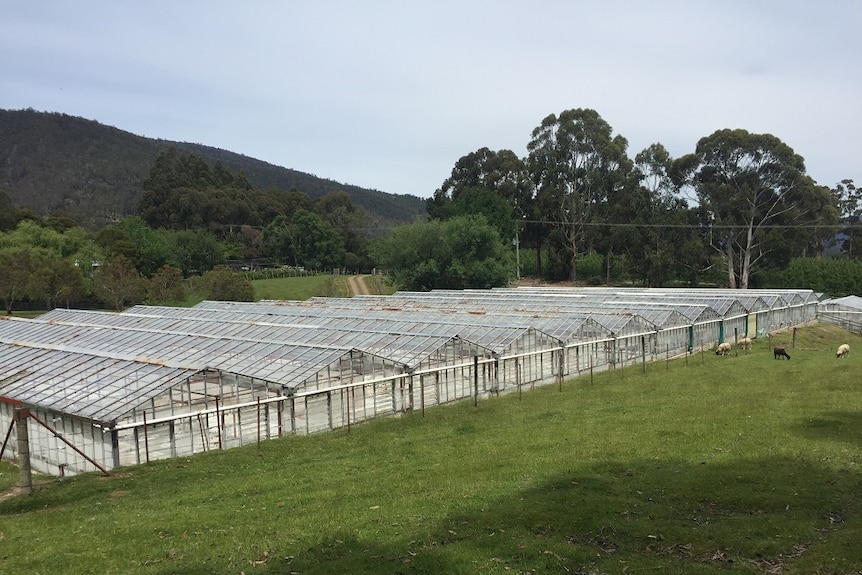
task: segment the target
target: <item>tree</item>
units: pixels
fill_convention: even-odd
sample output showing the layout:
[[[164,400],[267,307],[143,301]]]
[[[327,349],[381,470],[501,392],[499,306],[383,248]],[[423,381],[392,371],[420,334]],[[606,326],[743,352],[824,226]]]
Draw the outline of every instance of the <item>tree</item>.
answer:
[[[253,286],[246,276],[235,273],[227,266],[219,265],[202,275],[200,282],[210,300],[223,301],[253,301]]]
[[[232,174],[220,161],[212,168],[200,157],[194,154],[178,155],[174,148],[170,148],[157,157],[148,176],[143,183],[143,192],[139,206],[139,215],[150,227],[176,230],[200,228],[208,228],[212,231],[219,231],[224,227],[247,224],[257,225],[261,223],[259,212],[269,210],[269,199],[255,190],[244,174]]]
[[[138,271],[146,277],[150,277],[169,262],[172,258],[171,244],[168,233],[164,230],[153,230],[142,218],[135,216],[130,216],[122,219],[116,226],[124,233],[123,238],[133,244],[135,248],[130,255],[132,262]]]
[[[303,209],[298,209],[289,221],[285,218],[277,218],[264,232],[270,247],[270,254],[276,261],[289,262],[293,265],[318,270],[341,267],[344,265],[346,254],[343,241],[333,227],[328,224],[318,215]]]
[[[367,227],[368,215],[364,209],[355,206],[347,193],[343,192],[335,192],[326,195],[316,202],[314,212],[340,236],[345,252],[345,256],[342,260],[342,265],[349,262],[349,267],[355,270],[363,268],[368,269],[372,268],[367,253],[367,237],[362,230]]]
[[[512,212],[519,218],[523,218],[528,209],[532,194],[532,187],[524,162],[510,150],[491,151],[486,146],[459,159],[453,169],[450,176],[426,203],[426,209],[432,218],[445,219],[465,212],[453,213],[452,208],[459,200],[464,192],[468,190],[483,189],[504,200],[511,206]]]
[[[7,315],[12,315],[12,304],[24,295],[28,287],[33,269],[33,257],[32,249],[28,247],[6,247],[0,249],[0,295],[3,299]]]
[[[853,179],[845,179],[838,183],[832,192],[839,209],[842,222],[845,226],[840,241],[841,250],[851,259],[860,257],[862,253],[862,238],[858,232],[858,228],[862,220],[862,189],[856,187]]]
[[[180,301],[184,298],[185,294],[182,271],[176,267],[168,265],[164,265],[149,279],[147,292],[149,303],[155,305],[163,304]]]
[[[13,229],[17,224],[17,211],[9,196],[4,190],[0,189],[0,232],[2,232]]]
[[[64,304],[68,307],[72,301],[79,301],[87,295],[87,287],[81,269],[68,259],[53,255],[45,254],[35,258],[31,273],[29,293],[31,300],[41,300],[45,302],[47,309],[51,309],[59,305]]]
[[[457,161],[450,175],[432,197],[426,200],[426,208],[431,218],[448,219],[458,216],[483,214],[489,223],[497,228],[504,242],[511,240],[521,242],[520,238],[525,232],[534,245],[540,245],[546,234],[535,233],[536,223],[532,217],[532,185],[523,160],[509,150],[492,151],[484,147],[464,156]]]
[[[372,253],[383,268],[388,270],[397,285],[404,289],[413,290],[487,288],[506,285],[514,270],[511,252],[505,246],[496,230],[482,216],[460,216],[444,221],[436,220],[398,226],[386,237],[378,240],[372,244]]]
[[[172,233],[169,237],[173,259],[170,264],[180,268],[185,276],[202,273],[211,269],[224,261],[220,244],[212,234],[204,230],[181,230]]]
[[[648,287],[662,286],[677,278],[692,283],[705,265],[703,256],[705,249],[700,238],[695,214],[680,195],[672,177],[673,159],[663,145],[654,143],[636,155],[630,183],[619,193],[612,196],[609,202],[608,221],[614,225],[610,232],[611,248],[607,250],[609,255],[614,251],[626,255],[632,277]]]
[[[143,298],[146,286],[144,280],[140,274],[124,256],[118,256],[104,262],[95,273],[94,278],[93,291],[98,299],[116,311],[120,311],[130,304],[139,303]]]
[[[132,262],[138,261],[139,257],[138,247],[132,239],[127,236],[125,230],[119,226],[114,224],[102,228],[95,234],[94,239],[96,243],[107,257],[116,257],[121,256]]]
[[[535,186],[540,212],[559,229],[565,239],[570,265],[570,280],[577,280],[576,263],[578,256],[593,250],[596,239],[589,226],[597,222],[610,193],[625,184],[632,163],[626,156],[627,141],[621,136],[613,136],[611,126],[592,109],[576,109],[563,111],[559,117],[551,114],[532,132],[532,139],[528,145],[527,167]]]
[[[710,245],[720,253],[726,267],[728,286],[732,288],[747,288],[756,265],[768,256],[781,258],[786,264],[790,257],[789,248],[805,234],[803,227],[810,224],[827,225],[823,211],[829,204],[822,190],[806,175],[803,158],[776,137],[769,134],[753,134],[741,129],[717,131],[699,141],[695,153],[677,160],[680,172],[687,175],[696,193],[710,230]]]

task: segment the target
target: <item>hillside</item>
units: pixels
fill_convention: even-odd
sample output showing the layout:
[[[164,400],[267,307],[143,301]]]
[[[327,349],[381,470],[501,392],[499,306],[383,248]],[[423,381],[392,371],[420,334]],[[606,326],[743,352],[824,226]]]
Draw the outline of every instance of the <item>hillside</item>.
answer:
[[[18,207],[27,207],[41,216],[62,211],[74,216],[85,227],[96,228],[118,217],[135,213],[142,190],[141,184],[158,154],[172,145],[182,153],[194,153],[211,164],[219,161],[232,172],[243,172],[251,183],[260,190],[277,189],[297,189],[314,199],[335,191],[343,191],[349,194],[354,204],[362,207],[382,221],[394,224],[411,221],[417,216],[425,214],[424,200],[415,196],[392,194],[337,182],[298,171],[278,166],[236,153],[203,145],[142,137],[95,121],[58,113],[39,112],[31,110],[0,110],[0,186]]]

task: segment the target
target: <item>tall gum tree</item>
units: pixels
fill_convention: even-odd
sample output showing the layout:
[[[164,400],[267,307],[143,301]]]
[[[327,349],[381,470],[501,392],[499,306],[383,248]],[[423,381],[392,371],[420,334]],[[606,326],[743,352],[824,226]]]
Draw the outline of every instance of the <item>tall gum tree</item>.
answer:
[[[542,212],[562,233],[570,260],[570,280],[577,280],[576,259],[581,255],[589,252],[595,239],[589,232],[590,225],[601,219],[603,208],[614,191],[625,183],[632,164],[626,153],[628,143],[621,135],[613,136],[611,126],[594,110],[581,108],[563,111],[559,116],[549,114],[533,132],[528,147],[527,167],[536,191],[536,198]]]
[[[720,253],[725,264],[729,287],[747,289],[756,264],[773,253],[779,253],[806,233],[806,227],[818,224],[825,225],[830,218],[830,199],[825,197],[823,188],[816,185],[805,173],[804,159],[778,138],[769,134],[754,134],[742,129],[723,129],[701,139],[697,144],[695,153],[679,158],[677,167],[694,189],[710,232],[709,244]]]
[[[510,150],[505,149],[496,151],[483,147],[460,158],[443,184],[426,203],[427,212],[433,218],[445,220],[462,215],[483,214],[490,224],[497,228],[504,242],[512,241],[512,245],[519,245],[525,235],[530,243],[537,250],[537,269],[541,271],[539,252],[546,234],[537,228],[533,216],[532,185],[523,160]]]

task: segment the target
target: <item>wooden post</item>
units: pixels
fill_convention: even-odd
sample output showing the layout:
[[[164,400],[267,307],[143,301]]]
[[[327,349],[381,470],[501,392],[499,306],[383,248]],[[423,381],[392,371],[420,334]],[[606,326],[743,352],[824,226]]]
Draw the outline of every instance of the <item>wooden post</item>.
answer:
[[[223,449],[222,438],[222,433],[223,421],[220,414],[219,409],[219,396],[216,396],[215,400],[216,410],[216,416],[218,435],[218,440],[219,450]]]
[[[478,355],[474,355],[474,407],[478,406]]]
[[[144,409],[143,414],[143,421],[144,437],[145,455],[145,459],[148,464],[150,460],[149,455],[148,439],[147,424],[146,412]]]
[[[32,475],[31,471],[28,426],[29,409],[21,407],[14,410],[16,425],[19,472],[19,486],[24,494],[28,495],[32,493]]]
[[[642,353],[642,357],[643,373],[646,373],[647,368],[646,365],[646,353],[645,340],[645,336],[642,335],[641,338]]]

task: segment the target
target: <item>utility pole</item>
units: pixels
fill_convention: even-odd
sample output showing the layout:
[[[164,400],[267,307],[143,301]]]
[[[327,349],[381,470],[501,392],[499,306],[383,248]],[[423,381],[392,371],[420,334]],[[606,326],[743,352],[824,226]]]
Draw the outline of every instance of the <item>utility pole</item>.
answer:
[[[519,280],[521,279],[520,272],[519,249],[519,238],[517,232],[512,242],[516,249],[516,269],[517,279]]]

